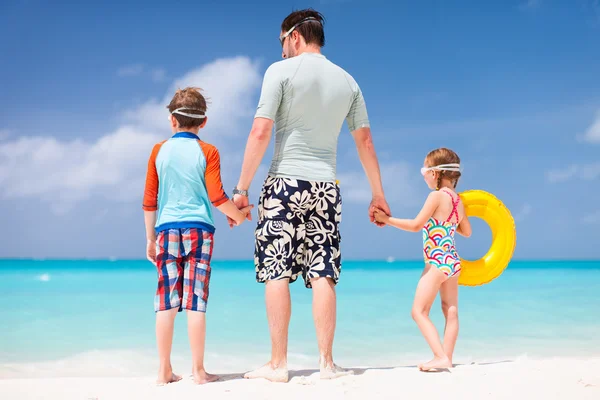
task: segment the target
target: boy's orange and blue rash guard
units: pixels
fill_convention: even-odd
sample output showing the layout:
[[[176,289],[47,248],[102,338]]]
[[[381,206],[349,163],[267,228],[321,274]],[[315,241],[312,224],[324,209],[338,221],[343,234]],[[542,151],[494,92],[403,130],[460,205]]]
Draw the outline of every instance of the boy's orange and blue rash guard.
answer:
[[[220,159],[218,151],[215,147],[200,140],[198,136],[189,132],[179,132],[167,140],[155,145],[149,158],[143,205],[143,209],[147,211],[157,211],[157,218],[155,228],[156,232],[176,228],[200,228],[210,232],[215,232],[214,223],[212,214],[211,203],[216,207],[226,202],[228,198],[223,189],[220,173]]]

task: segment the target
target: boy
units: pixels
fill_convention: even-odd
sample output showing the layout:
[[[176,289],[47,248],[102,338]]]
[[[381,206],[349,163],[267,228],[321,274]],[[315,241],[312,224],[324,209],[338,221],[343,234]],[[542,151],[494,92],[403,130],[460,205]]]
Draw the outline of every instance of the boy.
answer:
[[[239,225],[247,218],[252,206],[239,210],[225,193],[221,182],[219,153],[215,147],[200,140],[197,134],[206,124],[206,100],[197,88],[190,87],[176,92],[168,107],[170,112],[169,119],[174,136],[154,146],[149,160],[143,204],[147,241],[147,257],[158,269],[158,287],[155,300],[157,344],[160,362],[157,384],[166,384],[178,381],[182,378],[173,373],[170,360],[175,314],[185,309],[188,315],[188,332],[192,355],[194,381],[199,384],[216,381],[219,377],[208,373],[204,370],[205,317],[211,271],[210,264],[213,245],[214,225],[210,203]]]

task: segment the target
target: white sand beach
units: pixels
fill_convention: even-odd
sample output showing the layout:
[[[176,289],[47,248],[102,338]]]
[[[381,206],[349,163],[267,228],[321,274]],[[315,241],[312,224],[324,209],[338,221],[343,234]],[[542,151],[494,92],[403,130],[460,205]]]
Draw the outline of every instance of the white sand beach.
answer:
[[[292,371],[289,384],[273,383],[262,380],[243,380],[240,374],[224,374],[222,381],[202,386],[195,385],[188,376],[178,383],[158,387],[153,382],[154,377],[138,378],[64,378],[8,379],[0,380],[0,398],[4,400],[31,399],[89,400],[130,399],[168,399],[185,398],[208,399],[317,399],[321,398],[368,399],[542,399],[561,399],[568,400],[583,399],[600,400],[600,358],[581,359],[563,358],[534,360],[524,359],[458,365],[449,372],[423,373],[410,365],[376,368],[357,368],[355,375],[329,381],[321,381],[316,370]]]

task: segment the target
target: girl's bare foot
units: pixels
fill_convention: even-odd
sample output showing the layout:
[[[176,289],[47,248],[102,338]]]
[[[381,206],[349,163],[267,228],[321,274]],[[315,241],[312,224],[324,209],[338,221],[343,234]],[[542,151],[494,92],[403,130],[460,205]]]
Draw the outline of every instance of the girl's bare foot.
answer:
[[[160,386],[180,381],[182,378],[181,376],[174,374],[171,370],[171,372],[164,374],[159,374],[159,376],[157,379],[156,383]]]
[[[450,359],[446,356],[444,357],[434,357],[434,359],[426,363],[422,364],[418,366],[419,370],[424,371],[438,370],[443,369],[447,369],[452,367],[452,363]]]
[[[197,384],[204,384],[214,382],[220,379],[220,376],[212,374],[207,373],[205,370],[200,370],[192,373],[194,382]]]

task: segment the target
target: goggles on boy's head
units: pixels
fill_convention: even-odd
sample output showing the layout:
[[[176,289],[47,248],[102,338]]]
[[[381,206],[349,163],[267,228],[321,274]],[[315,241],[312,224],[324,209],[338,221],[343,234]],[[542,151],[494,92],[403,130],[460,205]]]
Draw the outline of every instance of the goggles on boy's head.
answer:
[[[444,164],[436,166],[430,167],[422,167],[420,171],[422,175],[425,175],[425,173],[431,170],[451,171],[460,172],[461,172],[460,164],[456,163],[451,163],[453,164]]]
[[[185,116],[193,118],[202,119],[206,118],[206,115],[202,114],[193,114],[184,112],[181,110],[194,110],[193,108],[187,107],[181,107],[171,112],[171,114],[176,114]]]

